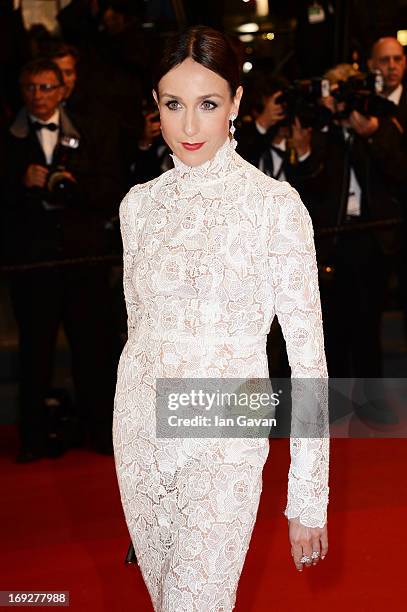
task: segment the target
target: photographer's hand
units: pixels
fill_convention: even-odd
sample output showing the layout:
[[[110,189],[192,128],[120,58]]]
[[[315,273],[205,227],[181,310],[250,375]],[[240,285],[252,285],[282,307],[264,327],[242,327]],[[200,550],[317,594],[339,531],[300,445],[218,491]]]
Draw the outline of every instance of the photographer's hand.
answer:
[[[36,164],[30,164],[27,169],[23,177],[23,184],[28,188],[37,187],[42,188],[45,186],[49,172],[49,171],[46,167]]]
[[[293,125],[292,126],[292,142],[299,158],[300,157],[311,152],[311,146],[312,128],[303,128],[297,116]]]
[[[148,148],[153,143],[154,139],[160,135],[160,122],[157,118],[158,114],[157,110],[153,112],[149,113],[145,117],[145,122],[143,135],[139,142],[140,148]]]
[[[77,181],[74,175],[73,175],[68,171],[65,170],[61,172],[61,176],[62,175],[66,177],[70,180],[75,183],[77,183]]]
[[[338,109],[337,108],[336,100],[335,99],[331,94],[330,96],[322,97],[319,100],[320,105],[325,107],[333,113],[336,113]]]
[[[377,130],[379,126],[379,121],[377,117],[366,117],[357,111],[353,110],[349,117],[349,123],[350,125],[356,133],[363,137],[369,137],[373,135]]]
[[[284,110],[282,105],[276,103],[276,99],[283,93],[280,90],[265,100],[264,110],[256,118],[256,122],[262,127],[267,130],[274,125],[285,118]]]

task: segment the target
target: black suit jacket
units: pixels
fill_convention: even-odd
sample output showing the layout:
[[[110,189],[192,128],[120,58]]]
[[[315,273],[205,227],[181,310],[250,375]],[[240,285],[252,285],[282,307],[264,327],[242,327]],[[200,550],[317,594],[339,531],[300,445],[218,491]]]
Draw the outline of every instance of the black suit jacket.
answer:
[[[91,119],[70,116],[62,107],[60,113],[60,140],[62,135],[78,139],[80,146],[70,151],[66,167],[77,180],[78,192],[73,202],[61,210],[46,210],[42,202],[48,198],[45,190],[37,188],[26,188],[23,183],[23,177],[30,163],[46,166],[46,160],[36,134],[31,125],[25,108],[21,111],[5,135],[7,157],[3,169],[4,173],[2,181],[3,197],[2,216],[3,254],[8,262],[23,262],[99,254],[104,253],[107,247],[105,226],[107,220],[117,213],[122,193],[122,184],[117,154],[117,139],[111,131],[93,123]],[[60,145],[56,146],[53,159],[59,156]]]
[[[371,139],[370,144],[373,157],[381,167],[386,177],[394,183],[400,191],[401,196],[404,200],[407,194],[407,190],[406,186],[407,182],[407,88],[404,84],[401,97],[394,116],[396,122],[391,118],[380,120],[379,128]]]
[[[351,144],[346,144],[341,127],[332,125],[327,132],[321,135],[321,150],[323,162],[323,170],[320,175],[319,196],[315,199],[311,214],[315,227],[320,228],[342,225],[345,221],[349,189],[349,169],[351,164],[361,189],[361,209],[360,222],[384,220],[402,218],[402,204],[400,196],[402,183],[402,167],[399,157],[405,159],[404,176],[407,177],[407,157],[403,150],[403,135],[390,118],[380,119],[379,128],[371,138],[365,138],[354,133]],[[396,254],[400,248],[401,226],[393,226],[385,228],[368,230],[379,245],[384,254]],[[331,237],[320,241],[325,253],[336,244]]]
[[[173,164],[169,156],[171,152],[161,135],[157,137],[153,142],[150,148],[143,150],[138,147],[138,139],[137,134],[133,134],[132,138],[128,138],[123,150],[126,156],[125,165],[127,170],[126,179],[128,188],[134,185],[149,181],[159,176],[163,171],[162,166],[172,168]]]
[[[312,153],[305,160],[294,165],[289,163],[288,155],[285,156],[282,169],[287,180],[291,185],[297,189],[305,204],[310,209],[313,205],[314,191],[318,189],[319,175],[322,169],[322,161],[319,157],[320,146],[312,146]],[[260,159],[264,153],[268,151],[274,132],[273,127],[264,134],[262,134],[258,130],[254,121],[242,123],[236,132],[237,148],[237,152],[254,166],[259,167]],[[316,131],[312,137],[314,139],[320,137]]]

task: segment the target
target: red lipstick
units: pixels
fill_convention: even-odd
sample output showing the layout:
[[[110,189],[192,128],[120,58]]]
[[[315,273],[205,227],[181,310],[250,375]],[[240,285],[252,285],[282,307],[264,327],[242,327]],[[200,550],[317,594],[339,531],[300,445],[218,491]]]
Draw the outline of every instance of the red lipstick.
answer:
[[[193,143],[183,142],[181,143],[184,148],[189,151],[194,151],[199,149],[203,146],[204,142],[197,143]]]

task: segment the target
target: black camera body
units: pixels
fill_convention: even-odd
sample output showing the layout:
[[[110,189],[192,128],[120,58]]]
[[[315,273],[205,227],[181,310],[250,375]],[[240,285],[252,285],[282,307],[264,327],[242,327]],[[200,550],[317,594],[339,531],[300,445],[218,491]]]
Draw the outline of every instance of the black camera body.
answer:
[[[339,81],[338,86],[332,93],[336,101],[344,103],[345,107],[334,115],[334,119],[346,119],[353,110],[357,111],[365,116],[384,117],[394,114],[396,107],[394,103],[381,96],[383,89],[383,78],[380,72],[378,71],[359,76],[350,77],[347,81]]]
[[[382,96],[383,86],[383,77],[379,70],[365,75],[351,77],[346,81],[339,81],[337,88],[331,89],[328,79],[319,77],[301,81],[296,81],[284,90],[276,100],[277,103],[283,105],[286,117],[277,125],[282,126],[292,125],[297,116],[303,128],[310,127],[320,129],[328,125],[333,120],[340,120],[348,118],[351,112],[355,110],[365,116],[384,117],[394,115],[396,105]],[[343,103],[343,110],[333,113],[320,103],[320,99],[331,95],[334,97],[337,102]]]
[[[46,193],[46,199],[48,203],[54,206],[63,208],[72,204],[78,195],[78,188],[77,183],[64,174],[69,168],[69,164],[72,152],[78,148],[80,143],[79,138],[63,135],[59,141],[56,153],[56,158],[50,168],[45,187]]]
[[[292,85],[283,90],[281,95],[276,100],[276,104],[282,104],[286,117],[277,125],[282,126],[288,126],[294,124],[296,116],[304,129],[310,127],[320,129],[329,123],[332,117],[332,113],[326,108],[320,105],[319,100],[323,97],[330,95],[330,85],[328,79],[318,77],[308,80],[295,80]]]

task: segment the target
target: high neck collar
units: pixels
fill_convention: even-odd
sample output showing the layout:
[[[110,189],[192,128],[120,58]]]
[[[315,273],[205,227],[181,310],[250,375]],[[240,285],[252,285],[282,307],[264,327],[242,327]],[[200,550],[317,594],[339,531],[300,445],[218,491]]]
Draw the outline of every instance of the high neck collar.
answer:
[[[218,149],[213,157],[205,162],[197,166],[191,166],[184,163],[174,154],[171,155],[174,165],[175,174],[178,182],[189,184],[199,184],[205,182],[215,181],[223,178],[235,170],[239,168],[238,159],[239,156],[234,152],[234,146],[228,137],[222,146]]]

